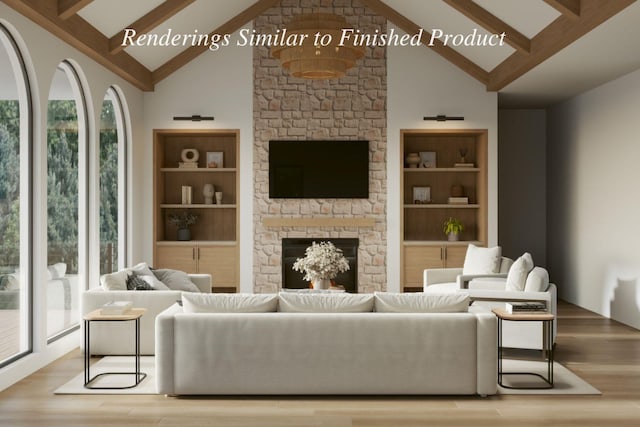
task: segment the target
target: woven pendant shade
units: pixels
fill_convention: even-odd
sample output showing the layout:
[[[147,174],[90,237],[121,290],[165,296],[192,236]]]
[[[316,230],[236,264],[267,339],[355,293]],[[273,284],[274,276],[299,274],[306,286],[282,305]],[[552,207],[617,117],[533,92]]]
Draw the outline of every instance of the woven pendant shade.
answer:
[[[364,48],[346,45],[338,46],[342,33],[342,28],[350,28],[344,18],[338,15],[321,13],[299,15],[292,18],[287,28],[287,35],[308,35],[302,46],[281,46],[273,47],[271,51],[272,56],[280,60],[282,67],[288,70],[292,76],[307,79],[329,79],[343,77],[349,68],[353,67],[358,59],[364,56]],[[318,31],[322,35],[329,34],[332,38],[332,42],[326,46],[313,45],[315,35]]]

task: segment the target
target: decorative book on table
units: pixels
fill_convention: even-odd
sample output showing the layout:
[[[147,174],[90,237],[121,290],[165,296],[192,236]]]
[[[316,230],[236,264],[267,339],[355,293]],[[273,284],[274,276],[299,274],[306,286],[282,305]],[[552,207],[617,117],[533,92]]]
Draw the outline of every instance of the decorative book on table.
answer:
[[[517,313],[547,313],[547,307],[545,303],[541,302],[529,301],[524,302],[516,302],[506,303],[506,311],[512,314]]]
[[[101,309],[101,315],[118,315],[123,314],[129,311],[132,307],[132,301],[115,301],[104,304]]]

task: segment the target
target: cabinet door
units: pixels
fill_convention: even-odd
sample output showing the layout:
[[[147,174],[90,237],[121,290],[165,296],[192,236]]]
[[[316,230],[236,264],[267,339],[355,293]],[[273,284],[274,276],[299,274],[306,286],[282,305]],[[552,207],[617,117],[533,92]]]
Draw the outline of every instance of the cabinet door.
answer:
[[[156,258],[154,267],[159,268],[166,268],[180,270],[190,273],[197,273],[196,247],[192,246],[188,246],[178,245],[174,246],[170,245],[164,245],[156,247]]]
[[[405,246],[404,251],[404,287],[423,287],[423,270],[429,268],[444,268],[443,249],[441,246]]]
[[[198,263],[199,273],[206,273],[211,274],[213,286],[224,287],[237,287],[238,283],[238,263],[237,246],[199,246],[198,251]]]
[[[446,246],[446,255],[445,264],[447,268],[463,267],[466,254],[467,250],[467,246]]]

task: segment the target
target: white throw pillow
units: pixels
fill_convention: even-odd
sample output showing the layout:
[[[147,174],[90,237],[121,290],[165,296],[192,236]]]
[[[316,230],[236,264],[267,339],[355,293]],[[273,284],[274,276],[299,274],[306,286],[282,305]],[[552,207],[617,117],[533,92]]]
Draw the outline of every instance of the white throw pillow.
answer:
[[[278,294],[228,294],[182,293],[183,312],[188,313],[253,313],[274,312],[277,310],[278,298]]]
[[[293,293],[281,292],[279,295],[279,311],[284,312],[325,312],[340,313],[369,312],[373,311],[374,301],[374,294],[368,294],[330,293],[321,293],[317,294],[313,293]]]
[[[397,293],[375,292],[375,311],[379,312],[406,313],[438,313],[461,312],[468,312],[470,298],[468,293],[464,292],[430,293]]]
[[[106,291],[118,291],[122,290],[126,291],[127,287],[126,283],[129,275],[129,270],[122,270],[113,273],[105,274],[100,277],[100,281],[102,288]]]
[[[528,275],[526,279],[524,290],[526,292],[544,292],[548,290],[549,284],[549,276],[547,270],[541,267],[534,267]]]
[[[479,247],[469,243],[466,254],[463,269],[463,275],[486,274],[493,274],[498,273],[500,267],[501,257],[501,247],[498,246],[490,248]]]
[[[170,290],[167,286],[159,280],[156,277],[150,269],[147,263],[142,262],[136,265],[129,269],[133,274],[140,277],[151,286],[154,290]]]
[[[508,291],[524,291],[527,277],[529,273],[534,267],[532,256],[528,253],[525,253],[515,261],[508,272],[505,289]]]

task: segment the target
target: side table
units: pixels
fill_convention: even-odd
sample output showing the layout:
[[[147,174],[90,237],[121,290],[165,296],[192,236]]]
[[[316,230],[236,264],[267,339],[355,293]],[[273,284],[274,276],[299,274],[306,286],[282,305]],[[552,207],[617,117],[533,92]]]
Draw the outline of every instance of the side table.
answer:
[[[105,315],[101,313],[101,309],[94,310],[84,316],[84,342],[85,346],[84,365],[84,387],[90,389],[124,389],[136,387],[148,374],[141,372],[140,365],[140,319],[146,311],[146,308],[132,308],[123,314],[115,315]],[[135,321],[135,370],[132,372],[104,372],[91,377],[90,372],[90,359],[91,355],[90,346],[90,328],[91,322],[102,322],[105,321]],[[135,375],[135,380],[134,384],[127,386],[92,386],[91,383],[99,377],[106,375]]]
[[[493,308],[492,311],[498,318],[498,384],[504,388],[515,389],[546,389],[553,388],[553,368],[554,354],[553,331],[553,323],[555,316],[551,313],[546,312],[538,313],[534,312],[514,313],[510,313],[502,308]],[[547,364],[547,376],[531,372],[504,372],[503,368],[504,348],[502,344],[502,337],[503,321],[537,321],[542,322],[543,326],[543,351]],[[502,377],[506,375],[527,375],[536,376],[542,379],[546,384],[542,386],[526,386],[519,387],[504,385]]]

